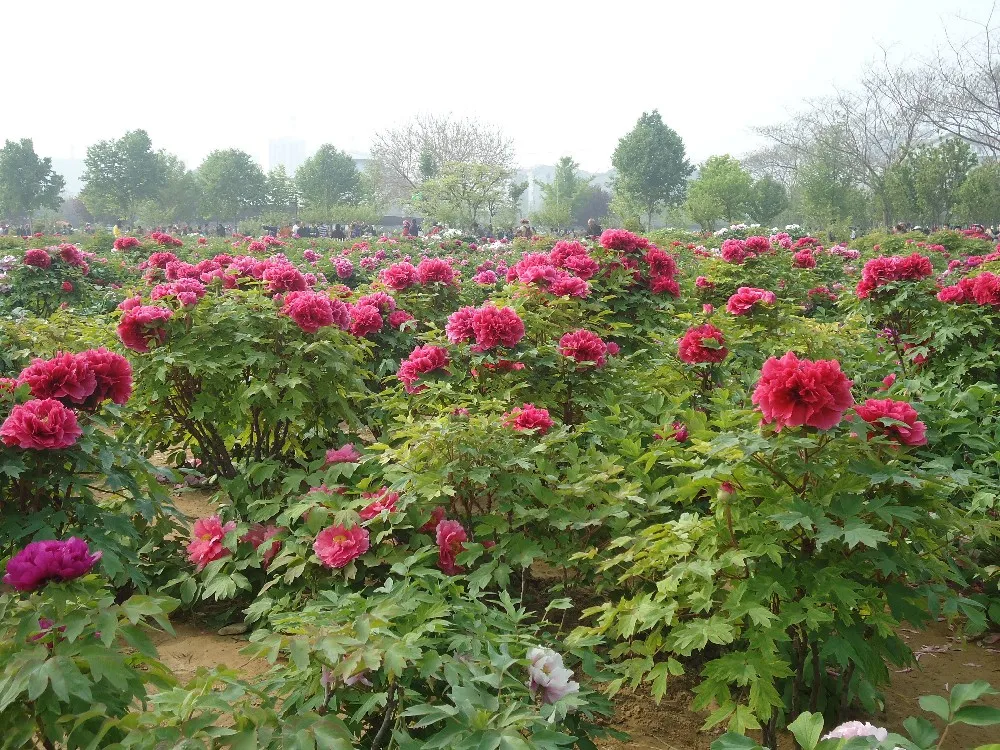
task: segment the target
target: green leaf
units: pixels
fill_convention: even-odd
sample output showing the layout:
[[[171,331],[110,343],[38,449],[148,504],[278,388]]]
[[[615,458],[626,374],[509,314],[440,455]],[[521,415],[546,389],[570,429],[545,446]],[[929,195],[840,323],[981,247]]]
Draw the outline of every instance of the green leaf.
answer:
[[[1000,708],[976,705],[974,706],[965,706],[956,711],[953,718],[953,722],[968,724],[974,726],[988,726],[1000,724]]]
[[[922,717],[910,717],[904,721],[903,725],[909,734],[914,743],[922,747],[931,747],[936,741],[939,735],[937,729],[926,719]]]
[[[935,714],[944,721],[949,721],[951,714],[948,701],[943,697],[934,695],[919,697],[919,704],[922,710]]]
[[[991,687],[989,683],[983,680],[978,680],[972,683],[962,684],[957,685],[952,689],[950,699],[950,704],[952,711],[955,711],[966,703],[977,700],[984,695],[996,695],[997,691]]]
[[[761,746],[756,742],[750,738],[740,735],[732,733],[726,733],[713,742],[710,746],[711,750],[760,750]]]
[[[819,713],[803,712],[792,723],[788,725],[788,729],[793,735],[803,750],[813,750],[818,743],[824,727],[823,715]]]

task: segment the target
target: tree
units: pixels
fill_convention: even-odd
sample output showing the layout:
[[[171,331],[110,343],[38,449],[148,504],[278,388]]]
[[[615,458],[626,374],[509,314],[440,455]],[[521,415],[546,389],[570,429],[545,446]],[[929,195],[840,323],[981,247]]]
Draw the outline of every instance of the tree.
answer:
[[[769,176],[764,176],[753,183],[749,204],[749,214],[753,221],[767,226],[779,215],[786,210],[789,204],[788,192],[783,184]]]
[[[717,196],[706,183],[699,179],[691,182],[688,188],[684,209],[693,221],[699,225],[703,231],[711,231],[716,221],[725,215],[725,208]]]
[[[174,155],[162,150],[158,154],[163,164],[165,177],[164,184],[155,200],[161,209],[164,222],[192,221],[202,217],[204,204],[202,186],[195,172],[187,169],[183,161]]]
[[[698,178],[689,186],[689,191],[697,183],[701,191],[713,197],[722,208],[722,216],[731,224],[744,220],[747,214],[752,195],[752,180],[748,172],[741,167],[739,161],[728,155],[710,157],[700,169]]]
[[[299,198],[295,183],[292,178],[287,175],[284,165],[278,165],[268,172],[265,179],[265,204],[268,209],[284,217],[289,218],[293,216],[297,210]]]
[[[958,191],[958,202],[957,213],[965,221],[971,223],[981,223],[988,226],[1000,224],[1000,163],[988,162],[972,169]]]
[[[675,205],[684,199],[687,179],[694,169],[686,159],[683,141],[676,132],[664,124],[658,111],[653,109],[652,113],[643,113],[633,130],[620,139],[612,157],[612,164],[617,171],[614,186],[615,192],[631,196],[633,202],[641,205],[647,216],[647,225],[651,225],[653,214],[663,205]]]
[[[564,156],[557,162],[552,182],[548,183],[536,182],[542,193],[542,206],[540,211],[536,213],[535,222],[540,225],[556,228],[569,227],[573,222],[574,211],[583,196],[583,192],[589,187],[592,178],[583,178],[579,173],[579,166],[570,156]]]
[[[931,224],[950,223],[953,209],[958,200],[958,192],[971,170],[978,161],[969,144],[957,138],[950,138],[932,147],[924,147],[916,151],[912,158],[914,169],[914,184],[917,206],[924,221]]]
[[[486,212],[490,225],[501,209],[511,204],[511,171],[500,167],[473,163],[451,162],[443,165],[437,178],[425,182],[422,189],[424,209],[429,216],[447,223],[469,227],[479,222],[482,212]]]
[[[44,207],[55,209],[61,204],[60,193],[66,184],[64,178],[53,171],[50,157],[40,158],[35,154],[32,139],[22,139],[16,142],[8,140],[0,151],[0,214],[10,218],[27,218],[30,222],[33,212]]]
[[[360,194],[360,185],[359,174],[353,158],[345,152],[339,151],[330,144],[323,144],[314,155],[304,161],[296,171],[295,183],[304,205],[321,220],[330,221],[335,206],[357,204]]]
[[[419,115],[401,127],[376,133],[371,150],[373,160],[378,162],[387,194],[394,200],[408,201],[426,180],[436,178],[447,163],[463,163],[484,165],[506,170],[513,169],[513,143],[499,128],[470,119],[456,120],[449,115]]]
[[[266,176],[260,166],[245,152],[235,149],[212,151],[197,170],[204,192],[206,212],[217,219],[231,219],[236,223],[239,219],[247,217],[264,205]]]
[[[581,192],[574,208],[573,219],[575,225],[582,226],[586,225],[589,219],[593,218],[598,220],[608,216],[610,207],[611,195],[608,191],[599,186],[587,185]]]
[[[870,198],[855,183],[851,169],[843,153],[836,150],[817,150],[803,165],[800,171],[800,180],[802,196],[802,210],[807,220],[814,226],[825,228],[862,223]]]
[[[88,148],[85,160],[84,187],[80,196],[91,213],[111,215],[133,222],[139,203],[156,198],[166,181],[166,167],[160,155],[153,151],[150,138],[144,130],[128,131],[121,139],[100,141]]]

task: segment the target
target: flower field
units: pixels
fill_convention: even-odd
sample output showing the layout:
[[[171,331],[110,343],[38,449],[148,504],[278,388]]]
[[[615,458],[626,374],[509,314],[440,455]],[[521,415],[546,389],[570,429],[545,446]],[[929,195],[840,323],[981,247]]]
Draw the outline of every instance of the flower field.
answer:
[[[643,237],[618,228],[581,241],[540,236],[508,242],[456,235],[352,240],[146,236],[0,239],[0,723],[6,748],[603,748],[627,743],[616,695],[643,695],[650,710],[690,712],[711,748],[983,748],[1000,735],[1000,710],[981,668],[912,705],[897,706],[888,688],[895,676],[922,667],[909,644],[925,632],[988,640],[1000,624],[996,509],[1000,480],[1000,249],[977,233],[873,234],[835,246],[790,227],[781,232],[739,225],[711,235],[662,230]],[[191,624],[246,633],[242,661],[261,665],[250,674],[233,663],[183,674],[165,664],[158,649],[175,627]],[[182,511],[193,492],[210,499],[196,518]]]

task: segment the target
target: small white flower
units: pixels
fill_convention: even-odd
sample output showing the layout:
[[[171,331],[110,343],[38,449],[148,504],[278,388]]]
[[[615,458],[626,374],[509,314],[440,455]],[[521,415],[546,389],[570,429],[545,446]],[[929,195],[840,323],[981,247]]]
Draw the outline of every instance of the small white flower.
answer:
[[[527,684],[533,694],[541,693],[544,703],[554,703],[566,696],[579,691],[579,683],[571,679],[573,675],[572,671],[564,667],[561,655],[551,649],[539,647],[535,647],[528,652],[528,658],[531,663],[529,667],[529,680]]]

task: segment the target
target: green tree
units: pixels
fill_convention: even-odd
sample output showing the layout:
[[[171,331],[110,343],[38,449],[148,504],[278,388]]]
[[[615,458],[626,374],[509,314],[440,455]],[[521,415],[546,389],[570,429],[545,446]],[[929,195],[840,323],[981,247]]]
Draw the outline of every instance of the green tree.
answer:
[[[552,182],[548,183],[536,182],[542,193],[542,208],[534,217],[536,224],[557,228],[569,227],[573,222],[574,210],[579,203],[583,193],[589,186],[591,179],[583,178],[579,173],[579,166],[570,156],[564,156],[557,162]]]
[[[326,220],[331,220],[335,206],[352,205],[357,203],[361,193],[359,174],[353,158],[345,152],[339,151],[330,144],[324,144],[318,151],[301,165],[296,172],[295,182],[303,203],[317,217]]]
[[[35,154],[32,139],[22,139],[16,142],[8,140],[0,151],[0,214],[9,218],[26,218],[30,221],[34,211],[44,207],[57,209],[61,202],[59,195],[65,185],[65,179],[53,171],[50,157],[40,158]]]
[[[424,183],[422,191],[424,211],[431,217],[450,224],[469,227],[486,218],[492,224],[495,216],[504,208],[511,205],[511,170],[493,165],[458,162],[451,162],[443,165],[437,177]]]
[[[299,198],[294,180],[287,174],[284,165],[278,165],[267,173],[265,183],[265,204],[269,210],[289,219],[297,210]]]
[[[174,155],[162,150],[158,154],[163,164],[165,176],[164,184],[155,200],[162,210],[165,222],[191,221],[203,217],[203,193],[201,184],[195,172],[187,169],[183,161]]]
[[[589,219],[601,220],[609,214],[611,198],[611,194],[601,186],[587,185],[581,192],[574,207],[573,218],[575,225],[582,226],[586,225]]]
[[[658,111],[653,109],[652,113],[643,113],[632,130],[620,139],[612,157],[612,163],[617,172],[614,187],[615,193],[631,196],[624,203],[641,205],[647,216],[647,225],[651,224],[653,216],[661,206],[679,204],[684,198],[687,179],[694,169],[686,159],[683,141],[676,132],[664,124]]]
[[[970,171],[977,164],[977,157],[968,143],[957,138],[950,138],[932,147],[924,147],[917,150],[912,157],[914,168],[914,185],[918,208],[924,221],[933,224],[950,222],[959,191]]]
[[[95,214],[112,215],[133,222],[138,206],[145,201],[155,199],[165,184],[167,177],[165,164],[159,154],[153,151],[150,138],[144,130],[128,131],[121,139],[100,141],[88,147],[85,162],[86,168],[83,177],[84,187],[80,196],[89,210]]]
[[[709,231],[713,229],[716,221],[724,216],[725,208],[715,193],[711,191],[709,186],[700,179],[692,181],[688,188],[684,208],[692,220],[700,226],[703,231]]]
[[[871,203],[870,197],[855,183],[850,165],[840,152],[818,148],[801,166],[799,174],[801,189],[802,210],[807,220],[814,226],[823,228],[844,227],[853,223],[863,223]]]
[[[430,147],[426,145],[421,151],[419,157],[419,174],[422,180],[426,181],[437,176],[438,172],[438,167],[434,152]]]
[[[722,208],[722,215],[730,224],[745,220],[752,198],[752,179],[749,173],[741,167],[739,161],[728,155],[712,156],[701,166],[698,178],[689,185],[689,190],[698,185],[699,191],[713,198]]]
[[[785,186],[770,176],[764,176],[753,183],[749,205],[749,213],[754,222],[764,225],[768,225],[789,206],[789,197]]]
[[[958,191],[958,204],[957,213],[965,221],[971,223],[980,223],[991,226],[1000,224],[1000,163],[988,162],[972,169]]]
[[[245,152],[235,149],[212,151],[197,170],[204,192],[206,212],[216,219],[231,219],[235,222],[252,214],[264,205],[266,176],[260,166]]]

